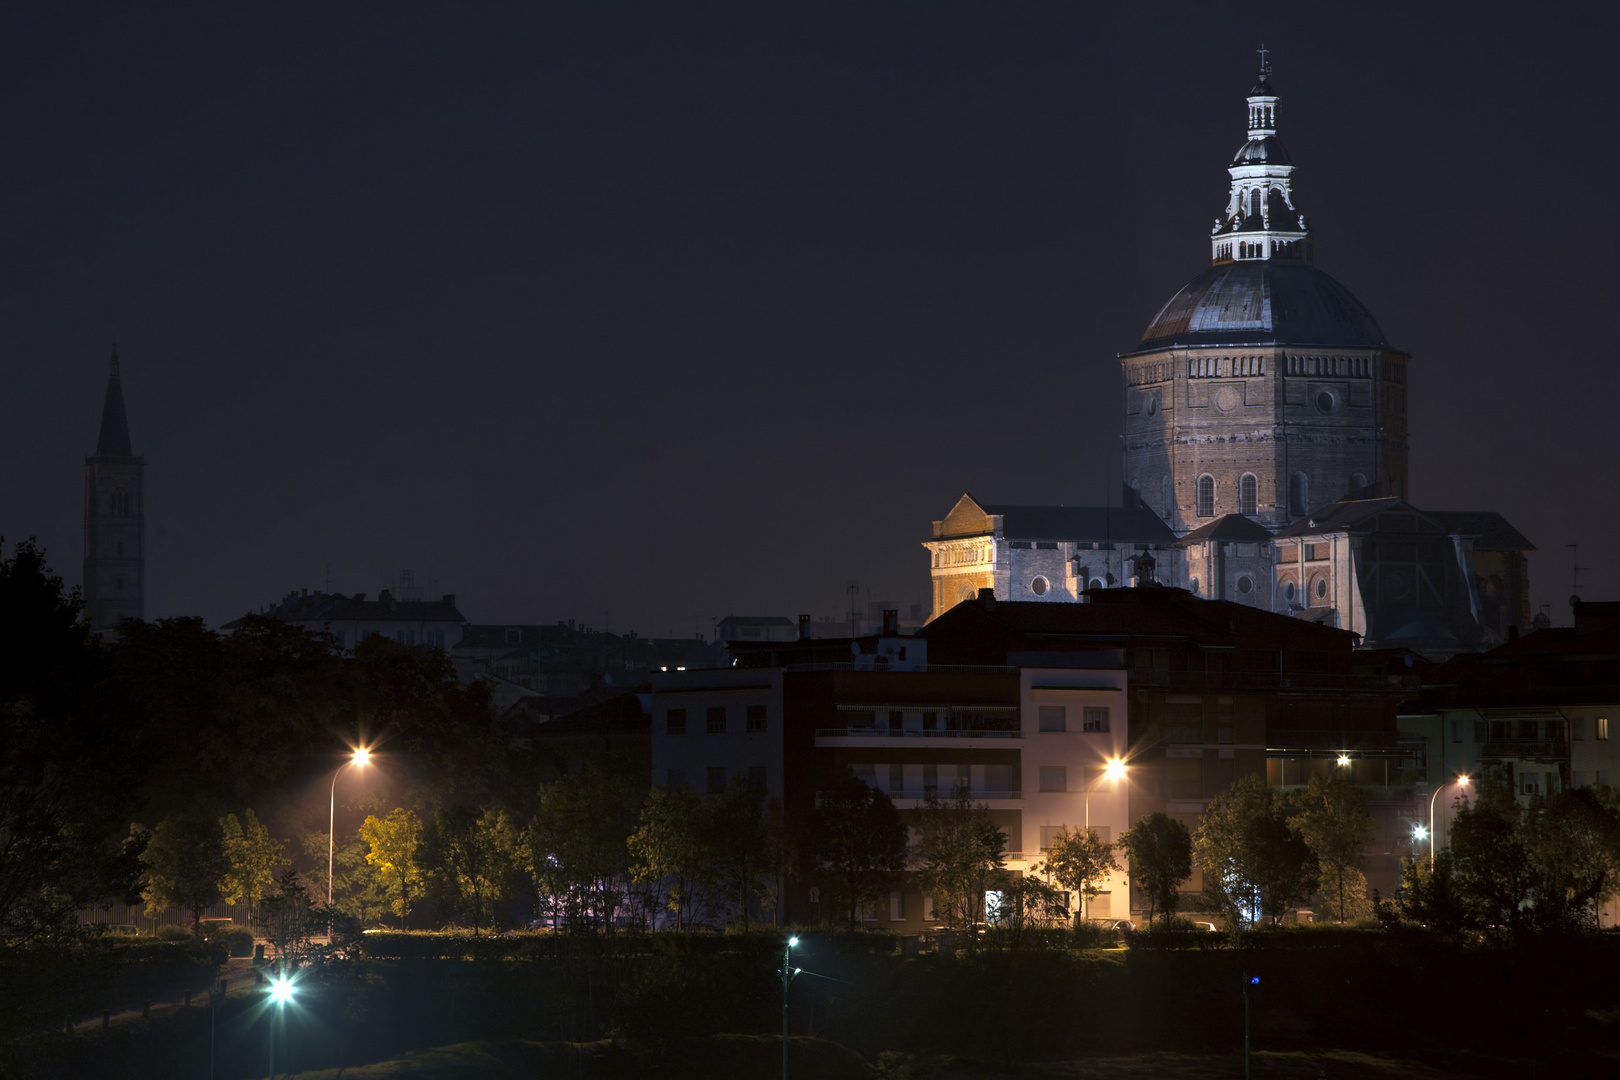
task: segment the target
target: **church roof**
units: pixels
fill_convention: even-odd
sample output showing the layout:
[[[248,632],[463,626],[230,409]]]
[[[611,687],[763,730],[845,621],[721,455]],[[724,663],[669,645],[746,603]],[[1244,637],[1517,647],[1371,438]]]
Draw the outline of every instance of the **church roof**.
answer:
[[[1209,268],[1176,293],[1149,325],[1135,351],[1144,351],[1179,346],[1206,346],[1253,344],[1364,348],[1388,348],[1388,343],[1369,310],[1341,284],[1309,263],[1284,260],[1255,260],[1226,263]]]
[[[105,458],[129,458],[133,456],[121,380],[118,357],[115,349],[112,354],[109,366],[109,375],[95,456]]]
[[[1477,550],[1535,551],[1534,545],[1499,513],[1490,511],[1426,511],[1428,516],[1438,521],[1450,532],[1459,532],[1476,536],[1473,547]]]
[[[1011,540],[1090,541],[1112,540],[1121,542],[1175,544],[1175,534],[1152,510],[1141,506],[1104,507],[1077,507],[980,503],[969,494],[964,494],[948,516],[935,526],[936,539],[991,534],[994,528],[992,517],[1002,517],[1002,537]]]
[[[1227,514],[1182,537],[1180,543],[1183,547],[1202,542],[1212,540],[1246,543],[1269,543],[1273,534],[1262,525],[1241,514]]]

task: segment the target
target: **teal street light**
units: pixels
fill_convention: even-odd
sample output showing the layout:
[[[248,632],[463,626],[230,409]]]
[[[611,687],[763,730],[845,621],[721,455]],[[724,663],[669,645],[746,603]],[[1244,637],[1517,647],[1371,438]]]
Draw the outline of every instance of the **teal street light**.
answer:
[[[788,995],[791,979],[801,971],[791,965],[791,950],[800,943],[797,936],[790,936],[785,943],[781,973],[782,993],[782,1080],[787,1080],[789,1064],[788,1060],[789,1032]]]
[[[284,1019],[285,1007],[293,1002],[295,997],[295,987],[292,977],[285,975],[277,975],[270,981],[269,1000],[274,1007],[274,1012],[271,1018],[269,1046],[269,1079],[274,1080],[276,1073],[274,1065],[274,1054],[277,1032]]]

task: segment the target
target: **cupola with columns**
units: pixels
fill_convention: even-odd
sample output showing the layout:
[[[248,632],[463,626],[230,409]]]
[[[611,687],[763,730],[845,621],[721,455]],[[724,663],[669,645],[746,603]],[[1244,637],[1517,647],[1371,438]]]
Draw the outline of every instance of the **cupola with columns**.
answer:
[[[1291,178],[1294,166],[1276,134],[1278,97],[1270,85],[1271,69],[1265,58],[1267,51],[1262,45],[1260,78],[1248,94],[1247,140],[1228,168],[1231,179],[1230,197],[1222,217],[1216,219],[1212,234],[1212,262],[1217,265],[1240,260],[1285,259],[1311,261],[1310,239],[1306,218],[1296,205]]]

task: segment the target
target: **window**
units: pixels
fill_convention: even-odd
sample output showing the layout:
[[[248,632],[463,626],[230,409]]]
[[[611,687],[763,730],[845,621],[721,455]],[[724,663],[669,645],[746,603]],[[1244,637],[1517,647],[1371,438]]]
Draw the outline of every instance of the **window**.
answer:
[[[1328,592],[1328,585],[1326,579],[1320,577],[1316,580],[1314,589],[1317,599],[1326,599]]]
[[[1049,584],[1048,580],[1043,576],[1037,576],[1030,582],[1030,588],[1033,593],[1038,596],[1043,595],[1048,590]]]
[[[1053,842],[1064,830],[1066,826],[1040,826],[1040,851],[1045,852],[1050,850]]]
[[[1571,722],[1571,736],[1573,741],[1584,741],[1586,738],[1586,721],[1584,717],[1574,717]]]
[[[1599,787],[1605,787],[1609,785],[1608,771],[1600,769],[1595,771],[1595,784]]]
[[[1062,705],[1041,705],[1039,709],[1039,732],[1061,732],[1066,730],[1066,707]]]
[[[1039,766],[1039,790],[1043,792],[1063,792],[1067,790],[1066,766]]]
[[[1252,473],[1245,473],[1239,479],[1239,513],[1248,516],[1253,516],[1257,514],[1257,479]]]
[[[1486,741],[1486,723],[1482,720],[1475,720],[1473,726],[1473,743],[1482,743]]]
[[[1607,717],[1600,717],[1595,719],[1595,738],[1599,740],[1607,740],[1609,737],[1609,722]]]
[[[1057,542],[1035,542],[1035,550],[1057,550],[1058,546]]]
[[[1349,494],[1354,495],[1360,495],[1367,486],[1367,480],[1364,474],[1356,472],[1350,475],[1348,483],[1349,487]]]
[[[686,769],[671,767],[666,770],[666,787],[672,791],[684,790],[687,785]]]
[[[903,727],[903,711],[899,710],[890,710],[887,714],[887,718],[888,728],[892,731],[900,731]]]
[[[1112,834],[1110,826],[1093,825],[1087,831],[1100,841],[1104,843],[1112,843]]]
[[[763,789],[767,786],[767,767],[763,765],[748,766],[748,776],[749,782]]]
[[[1335,410],[1337,403],[1337,398],[1331,391],[1321,390],[1316,395],[1314,401],[1315,406],[1319,412],[1325,415],[1329,415]]]
[[[955,779],[955,791],[966,792],[971,791],[971,765],[966,763],[958,764]]]
[[[1297,472],[1290,478],[1289,487],[1289,511],[1292,516],[1303,516],[1308,512],[1309,504],[1309,482],[1307,476],[1302,472]]]
[[[671,708],[666,711],[666,733],[671,736],[684,735],[687,729],[687,714],[685,708]]]
[[[1251,216],[1261,216],[1261,190],[1258,188],[1251,190],[1250,197],[1250,212]]]
[[[707,770],[707,793],[713,795],[723,794],[727,786],[727,770],[725,766],[710,766]]]
[[[1585,776],[1583,771],[1574,771],[1572,774],[1572,786],[1577,789],[1585,786]]]
[[[1083,718],[1083,731],[1087,733],[1107,733],[1110,729],[1110,709],[1105,706],[1089,706],[1084,709]]]
[[[1236,585],[1238,593],[1242,595],[1248,595],[1254,590],[1254,579],[1248,575],[1243,575],[1238,578]]]
[[[938,796],[938,766],[934,764],[926,764],[922,766],[924,796]]]
[[[130,515],[130,504],[127,490],[120,488],[113,491],[111,499],[112,512],[114,516],[126,517]]]
[[[706,717],[706,733],[711,734],[725,734],[727,727],[726,707],[722,706],[712,706],[707,708]]]
[[[760,733],[766,730],[767,707],[763,705],[748,705],[746,715],[747,731],[753,733]]]
[[[1231,744],[1235,742],[1235,727],[1231,724],[1222,724],[1217,727],[1217,741],[1222,744]]]
[[[1197,482],[1196,513],[1198,517],[1210,517],[1214,516],[1215,494],[1215,482],[1212,476],[1206,474],[1199,477]]]
[[[1463,721],[1459,718],[1451,718],[1451,742],[1455,744],[1461,744],[1463,741]]]
[[[984,782],[984,789],[986,793],[998,798],[1018,797],[1017,786],[1014,776],[1014,767],[1009,764],[987,764],[983,766]]]
[[[904,766],[898,763],[888,764],[888,790],[891,795],[901,795],[904,791]]]
[[[891,891],[889,905],[889,917],[891,921],[903,921],[906,917],[906,912],[903,893],[899,891]]]

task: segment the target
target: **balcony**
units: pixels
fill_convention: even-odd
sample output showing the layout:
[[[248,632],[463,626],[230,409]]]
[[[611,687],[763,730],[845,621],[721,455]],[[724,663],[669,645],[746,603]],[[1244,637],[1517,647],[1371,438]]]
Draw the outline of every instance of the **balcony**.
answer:
[[[1144,666],[1129,668],[1128,681],[1133,688],[1158,688],[1173,691],[1268,691],[1283,690],[1306,691],[1370,691],[1417,687],[1418,683],[1414,676],[1394,676],[1228,671],[1201,672],[1191,671],[1170,671],[1162,668]]]
[[[862,727],[820,728],[815,730],[816,739],[831,738],[866,740],[887,739],[908,741],[938,739],[952,740],[963,739],[997,739],[1010,740],[1022,738],[1022,732],[1018,730],[963,729],[957,730],[910,728],[896,728],[881,726]]]
[[[951,789],[921,788],[910,788],[895,790],[881,788],[899,810],[921,809],[931,794],[942,802],[948,802],[956,796]],[[995,803],[1023,800],[1022,790],[972,789],[965,792],[973,802]],[[821,804],[825,792],[817,791],[816,796],[817,806]]]
[[[1483,743],[1480,755],[1481,759],[1512,759],[1565,762],[1569,760],[1569,747],[1567,742],[1542,740],[1492,739]]]

